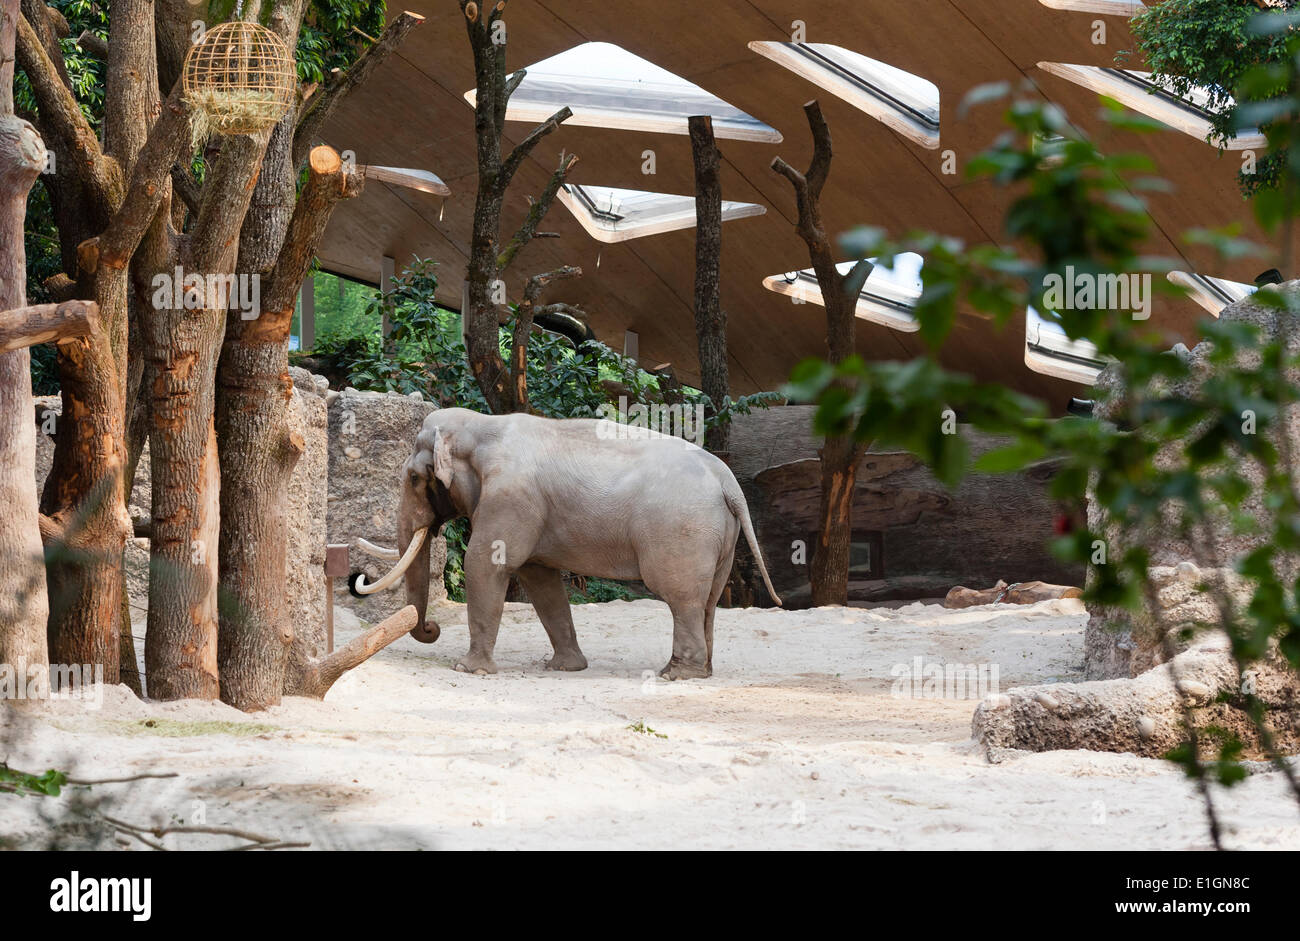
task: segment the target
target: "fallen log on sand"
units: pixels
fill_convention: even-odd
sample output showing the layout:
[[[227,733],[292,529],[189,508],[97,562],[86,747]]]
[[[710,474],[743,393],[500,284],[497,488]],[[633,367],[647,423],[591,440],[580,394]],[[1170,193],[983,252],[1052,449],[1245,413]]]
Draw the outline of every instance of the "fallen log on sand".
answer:
[[[1071,586],[1055,585],[1037,581],[1008,584],[1000,579],[995,586],[989,589],[979,590],[958,586],[951,589],[945,597],[944,608],[962,608],[996,603],[1019,604],[1030,604],[1047,600],[1082,597],[1082,590]]]

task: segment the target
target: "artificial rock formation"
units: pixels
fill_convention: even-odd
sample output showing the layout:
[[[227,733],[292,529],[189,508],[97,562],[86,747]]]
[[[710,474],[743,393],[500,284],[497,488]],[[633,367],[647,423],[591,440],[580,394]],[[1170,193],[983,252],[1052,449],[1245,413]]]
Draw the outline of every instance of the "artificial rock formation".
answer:
[[[1214,625],[1219,612],[1209,595],[1197,586],[1212,583],[1243,601],[1248,589],[1235,574],[1234,562],[1268,540],[1267,525],[1257,534],[1235,532],[1226,515],[1213,519],[1206,543],[1213,556],[1190,545],[1171,528],[1132,534],[1107,523],[1095,501],[1088,500],[1088,520],[1091,530],[1104,533],[1109,554],[1118,557],[1126,545],[1143,544],[1150,554],[1150,574],[1156,600],[1155,611],[1132,612],[1126,609],[1093,608],[1085,636],[1085,674],[1089,680],[1136,676],[1167,660],[1170,652],[1185,648],[1184,629],[1197,624]],[[1249,297],[1225,308],[1218,319],[1256,325],[1265,337],[1277,335],[1277,312]],[[1190,351],[1180,345],[1171,352],[1188,360],[1192,375],[1170,391],[1190,395],[1209,374],[1212,344],[1205,342]],[[1243,461],[1238,469],[1252,487],[1240,510],[1266,524],[1270,517],[1264,501],[1263,472],[1253,461]],[[1114,369],[1107,369],[1098,377],[1098,417],[1105,420],[1114,416],[1125,392]],[[1300,455],[1300,408],[1284,409],[1283,422],[1268,432],[1281,453],[1283,428],[1290,439],[1291,452]],[[1168,446],[1157,460],[1172,468],[1184,461],[1181,442]],[[1300,323],[1291,327],[1293,355],[1300,346]],[[1291,560],[1288,567],[1295,574],[1299,560]],[[1283,289],[1296,290],[1300,283],[1292,282]],[[1291,381],[1300,383],[1300,372]]]
[[[1212,530],[1200,548],[1190,545],[1171,527],[1131,533],[1108,523],[1096,501],[1088,500],[1089,528],[1105,535],[1109,554],[1117,555],[1136,543],[1149,551],[1150,607],[1141,611],[1093,607],[1085,633],[1085,672],[1089,682],[1017,688],[983,700],[972,718],[974,738],[990,747],[1035,750],[1083,748],[1160,756],[1185,739],[1184,716],[1190,714],[1199,730],[1213,725],[1236,735],[1252,755],[1264,752],[1257,730],[1246,712],[1246,692],[1252,692],[1263,705],[1279,752],[1300,752],[1300,676],[1276,650],[1241,672],[1232,657],[1228,637],[1215,627],[1221,615],[1208,588],[1220,590],[1240,604],[1249,599],[1249,584],[1235,573],[1234,562],[1269,538],[1265,535],[1234,532],[1227,517],[1211,521]],[[1277,335],[1277,312],[1248,298],[1222,310],[1220,320],[1256,324],[1266,336]],[[1192,375],[1171,391],[1191,395],[1210,373],[1211,345],[1203,342],[1190,351],[1180,346],[1172,352],[1189,360]],[[1269,520],[1262,471],[1248,460],[1239,469],[1253,487],[1241,509],[1263,521]],[[1099,376],[1099,419],[1115,417],[1124,392],[1113,369]],[[1284,409],[1282,423],[1269,431],[1277,445],[1289,436],[1291,453],[1300,454],[1300,408]],[[1182,442],[1170,445],[1157,459],[1173,468],[1182,460]],[[1295,576],[1297,560],[1281,561],[1288,574]],[[1291,343],[1293,356],[1298,345],[1295,325]],[[1282,289],[1296,290],[1295,281]]]

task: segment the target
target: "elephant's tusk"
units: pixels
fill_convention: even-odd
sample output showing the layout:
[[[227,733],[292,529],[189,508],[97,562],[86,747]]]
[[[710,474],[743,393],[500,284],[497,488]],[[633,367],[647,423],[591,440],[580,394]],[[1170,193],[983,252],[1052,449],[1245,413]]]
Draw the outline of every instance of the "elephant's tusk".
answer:
[[[385,547],[374,544],[362,538],[358,537],[356,541],[357,546],[368,554],[378,558],[390,561],[396,561],[400,559],[401,554],[398,549]]]
[[[401,558],[393,568],[384,576],[376,582],[370,585],[366,585],[364,574],[359,573],[352,588],[357,594],[368,595],[390,588],[401,578],[419,551],[428,532],[428,527],[424,527],[414,533],[410,544]]]

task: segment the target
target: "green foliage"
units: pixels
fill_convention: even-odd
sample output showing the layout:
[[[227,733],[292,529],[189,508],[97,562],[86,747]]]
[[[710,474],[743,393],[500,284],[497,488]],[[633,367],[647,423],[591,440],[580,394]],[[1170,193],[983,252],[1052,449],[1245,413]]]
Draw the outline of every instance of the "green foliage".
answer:
[[[1209,94],[1208,109],[1215,114],[1211,122],[1216,139],[1232,136],[1238,127],[1257,126],[1255,118],[1241,123],[1234,91],[1261,64],[1281,65],[1287,56],[1287,38],[1281,30],[1259,31],[1256,5],[1240,0],[1167,0],[1149,5],[1130,20],[1132,32],[1155,78],[1166,80],[1176,93],[1185,94],[1193,84],[1201,87]],[[1239,182],[1244,194],[1251,195],[1264,188],[1275,186],[1283,173],[1287,157],[1285,151],[1275,151],[1258,162],[1254,173],[1239,172]],[[1293,7],[1290,0],[1284,6]]]
[[[645,724],[643,719],[628,725],[627,729],[636,733],[663,739],[667,739],[668,735],[658,732]]]
[[[650,596],[635,591],[625,583],[599,578],[590,577],[582,580],[580,584],[570,586],[568,590],[569,600],[574,604],[599,603],[614,601],[629,601]]]
[[[58,797],[61,789],[67,782],[67,774],[61,771],[50,769],[39,775],[19,771],[11,768],[6,764],[0,762],[0,792]]]
[[[487,412],[488,408],[469,366],[458,314],[436,303],[436,265],[430,260],[414,259],[393,282],[389,293],[372,292],[357,334],[341,328],[322,336],[311,353],[348,376],[348,383],[361,390],[408,394],[415,392],[442,407],[457,406]],[[628,405],[648,405],[659,401],[656,379],[631,360],[598,341],[586,341],[575,347],[568,338],[544,330],[532,332],[528,348],[527,371],[530,405],[538,414],[560,418],[604,416],[615,418],[604,382],[617,382],[628,390]],[[779,393],[767,392],[727,399],[705,423],[728,421],[734,416],[781,400]],[[499,332],[501,356],[508,361],[513,318]],[[711,401],[700,390],[683,388],[686,405],[708,405]],[[386,348],[377,328],[386,309],[392,331]]]
[[[961,436],[940,429],[945,409],[978,428],[1009,435],[1013,444],[980,459],[980,470],[1010,472],[1049,455],[1062,461],[1051,488],[1055,497],[1075,500],[1089,488],[1105,519],[1122,534],[1169,532],[1193,548],[1198,562],[1213,569],[1226,565],[1213,534],[1227,527],[1268,537],[1236,565],[1252,592],[1244,606],[1220,588],[1207,585],[1240,668],[1264,656],[1275,639],[1291,664],[1300,667],[1300,584],[1295,561],[1300,552],[1300,495],[1287,474],[1298,456],[1278,453],[1276,439],[1289,451],[1289,437],[1274,430],[1283,409],[1296,408],[1300,392],[1289,379],[1300,363],[1289,340],[1300,306],[1296,292],[1260,291],[1255,301],[1276,308],[1281,326],[1276,337],[1266,337],[1250,325],[1207,318],[1197,327],[1209,346],[1210,375],[1193,381],[1187,361],[1166,351],[1169,341],[1134,318],[1133,311],[1099,305],[1091,309],[1051,310],[1044,302],[1047,277],[1074,271],[1094,274],[1163,271],[1171,262],[1141,256],[1149,227],[1139,193],[1159,187],[1145,158],[1103,155],[1070,128],[1057,108],[1034,97],[1012,103],[1005,116],[1011,129],[968,168],[1014,191],[1006,221],[1007,242],[1031,248],[1025,253],[985,245],[970,249],[954,241],[918,232],[894,243],[875,230],[856,230],[843,243],[854,257],[881,257],[883,265],[903,250],[926,257],[917,316],[930,352],[912,363],[847,361],[836,368],[813,360],[797,367],[788,390],[793,398],[816,402],[815,430],[904,447],[925,459],[950,486],[970,467]],[[1046,421],[1041,409],[997,386],[950,373],[937,363],[937,352],[951,333],[959,304],[987,315],[999,326],[1031,304],[1073,339],[1089,339],[1112,365],[1126,393],[1107,405],[1109,421],[1075,417]],[[1074,531],[1053,546],[1060,557],[1090,566],[1086,602],[1105,605],[1154,608],[1148,554],[1139,539],[1098,559],[1097,546],[1107,547],[1107,529]],[[1285,67],[1269,66],[1242,74],[1242,101],[1266,101],[1271,155],[1300,152],[1300,39],[1289,16],[1257,17],[1246,30],[1281,29],[1269,42],[1285,42]],[[1194,777],[1229,785],[1240,779],[1241,743],[1220,730],[1195,728],[1189,715],[1187,745],[1170,754]],[[1300,169],[1283,162],[1284,174],[1270,196],[1253,202],[1258,221],[1287,247],[1298,208],[1293,197]],[[1239,702],[1255,723],[1262,746],[1293,781],[1295,777],[1275,750],[1260,701],[1244,690]],[[1230,233],[1195,233],[1191,237],[1236,257],[1255,249]],[[1243,512],[1252,487],[1243,472],[1248,466],[1263,474],[1264,511]],[[1149,130],[1149,122],[1127,115],[1109,103],[1102,118],[1128,130]],[[1055,134],[1066,139],[1047,161],[1038,142]],[[979,89],[980,103],[1005,95],[1007,89]],[[1217,742],[1219,755],[1206,764],[1203,755]],[[1177,290],[1158,277],[1152,287]]]
[[[323,82],[333,68],[347,69],[384,29],[386,24],[386,3],[382,0],[375,2],[360,2],[356,0],[315,0],[308,9],[300,31],[297,52],[298,79],[302,82]]]

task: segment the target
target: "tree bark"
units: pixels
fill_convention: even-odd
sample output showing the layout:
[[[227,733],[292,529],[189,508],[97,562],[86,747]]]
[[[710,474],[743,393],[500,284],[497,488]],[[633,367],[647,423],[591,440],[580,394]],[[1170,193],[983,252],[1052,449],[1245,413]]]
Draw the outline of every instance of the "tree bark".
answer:
[[[122,560],[131,525],[125,507],[127,483],[126,411],[131,264],[136,251],[169,199],[168,173],[189,136],[189,112],[177,86],[164,106],[160,106],[153,60],[153,7],[145,0],[127,0],[114,6],[111,24],[110,97],[105,106],[105,151],[86,137],[83,118],[50,75],[33,79],[33,87],[45,87],[55,125],[67,125],[61,137],[72,151],[68,158],[103,169],[90,172],[82,194],[98,194],[98,214],[110,216],[102,232],[76,246],[79,291],[95,298],[104,330],[61,345],[59,359],[63,408],[51,470],[40,507],[66,533],[62,543],[52,547],[48,576],[52,600],[48,631],[51,654],[60,663],[103,663],[106,682],[118,683],[124,646],[133,660],[133,644],[124,643],[123,633],[130,634],[129,617],[124,624]],[[36,68],[50,71],[40,54],[29,57]]]
[[[512,398],[511,411],[528,413],[530,409],[527,381],[527,355],[535,313],[536,301],[545,287],[553,281],[582,276],[582,268],[566,266],[550,272],[536,275],[529,279],[525,286],[523,297],[518,306],[511,344],[511,394]]]
[[[820,195],[828,175],[832,157],[831,136],[816,100],[804,104],[815,150],[807,172],[802,174],[777,157],[771,167],[791,182],[796,195],[798,218],[796,230],[807,246],[822,295],[827,321],[827,342],[830,363],[836,364],[855,353],[855,307],[862,273],[869,270],[869,263],[862,261],[845,277],[836,268],[833,250],[821,218]],[[821,451],[822,484],[820,502],[818,544],[810,564],[811,599],[814,606],[847,604],[849,559],[852,528],[851,511],[857,464],[866,444],[854,442],[851,436],[828,436]]]
[[[147,689],[152,699],[215,698],[219,697],[217,572],[219,539],[219,472],[214,423],[215,376],[228,310],[211,306],[213,299],[199,301],[197,309],[185,309],[183,299],[173,296],[171,305],[148,311],[144,330],[145,354],[154,379],[147,393],[151,404],[149,433],[152,483],[150,592],[145,651]],[[228,137],[206,184],[203,204],[178,260],[185,275],[226,277],[235,273],[235,248],[271,131],[256,134]]]
[[[0,663],[11,664],[17,670],[24,660],[28,667],[49,665],[44,633],[48,607],[35,487],[35,431],[29,351],[24,347],[0,353],[0,506],[4,507],[0,520],[0,598]],[[14,116],[12,95],[15,39],[20,16],[18,0],[1,0],[0,5],[0,310],[25,307],[26,278],[23,227],[27,194],[45,165],[46,153],[40,137],[31,125]]]
[[[566,106],[534,130],[503,160],[502,139],[508,99],[525,74],[522,70],[508,77],[506,71],[506,43],[494,35],[494,24],[501,18],[507,3],[501,0],[494,5],[459,0],[474,58],[476,83],[475,120],[478,182],[466,281],[466,303],[462,312],[468,360],[476,381],[494,415],[513,411],[514,397],[510,383],[510,368],[500,356],[498,285],[500,277],[535,234],[577,157],[562,154],[558,167],[541,197],[534,201],[525,220],[503,251],[500,247],[503,202],[512,178],[538,142],[572,114]]]
[[[221,446],[221,533],[219,557],[223,603],[218,650],[221,699],[245,712],[277,704],[287,685],[295,689],[300,681],[286,676],[287,654],[294,635],[285,604],[288,484],[305,442],[291,415],[292,381],[288,372],[287,350],[295,297],[336,203],[359,193],[360,181],[353,166],[343,164],[335,150],[322,145],[310,153],[310,176],[294,208],[291,222],[274,238],[280,254],[269,277],[259,317],[244,321],[237,312],[229,315],[219,369],[217,423]],[[240,254],[264,256],[245,240],[253,217],[250,211]],[[286,164],[290,146],[287,137],[280,145]]]
[[[722,200],[719,174],[720,160],[710,116],[691,116],[688,122],[693,157],[697,216],[694,301],[695,305],[695,320],[702,388],[711,401],[710,412],[717,415],[729,393],[726,328],[726,314],[720,303],[720,268],[722,241]],[[729,451],[729,424],[715,423],[706,433],[706,448],[714,452]]]
[[[323,658],[310,660],[302,673],[290,678],[290,685],[285,689],[286,694],[322,699],[338,678],[413,629],[419,620],[416,607],[407,605],[346,645]]]

